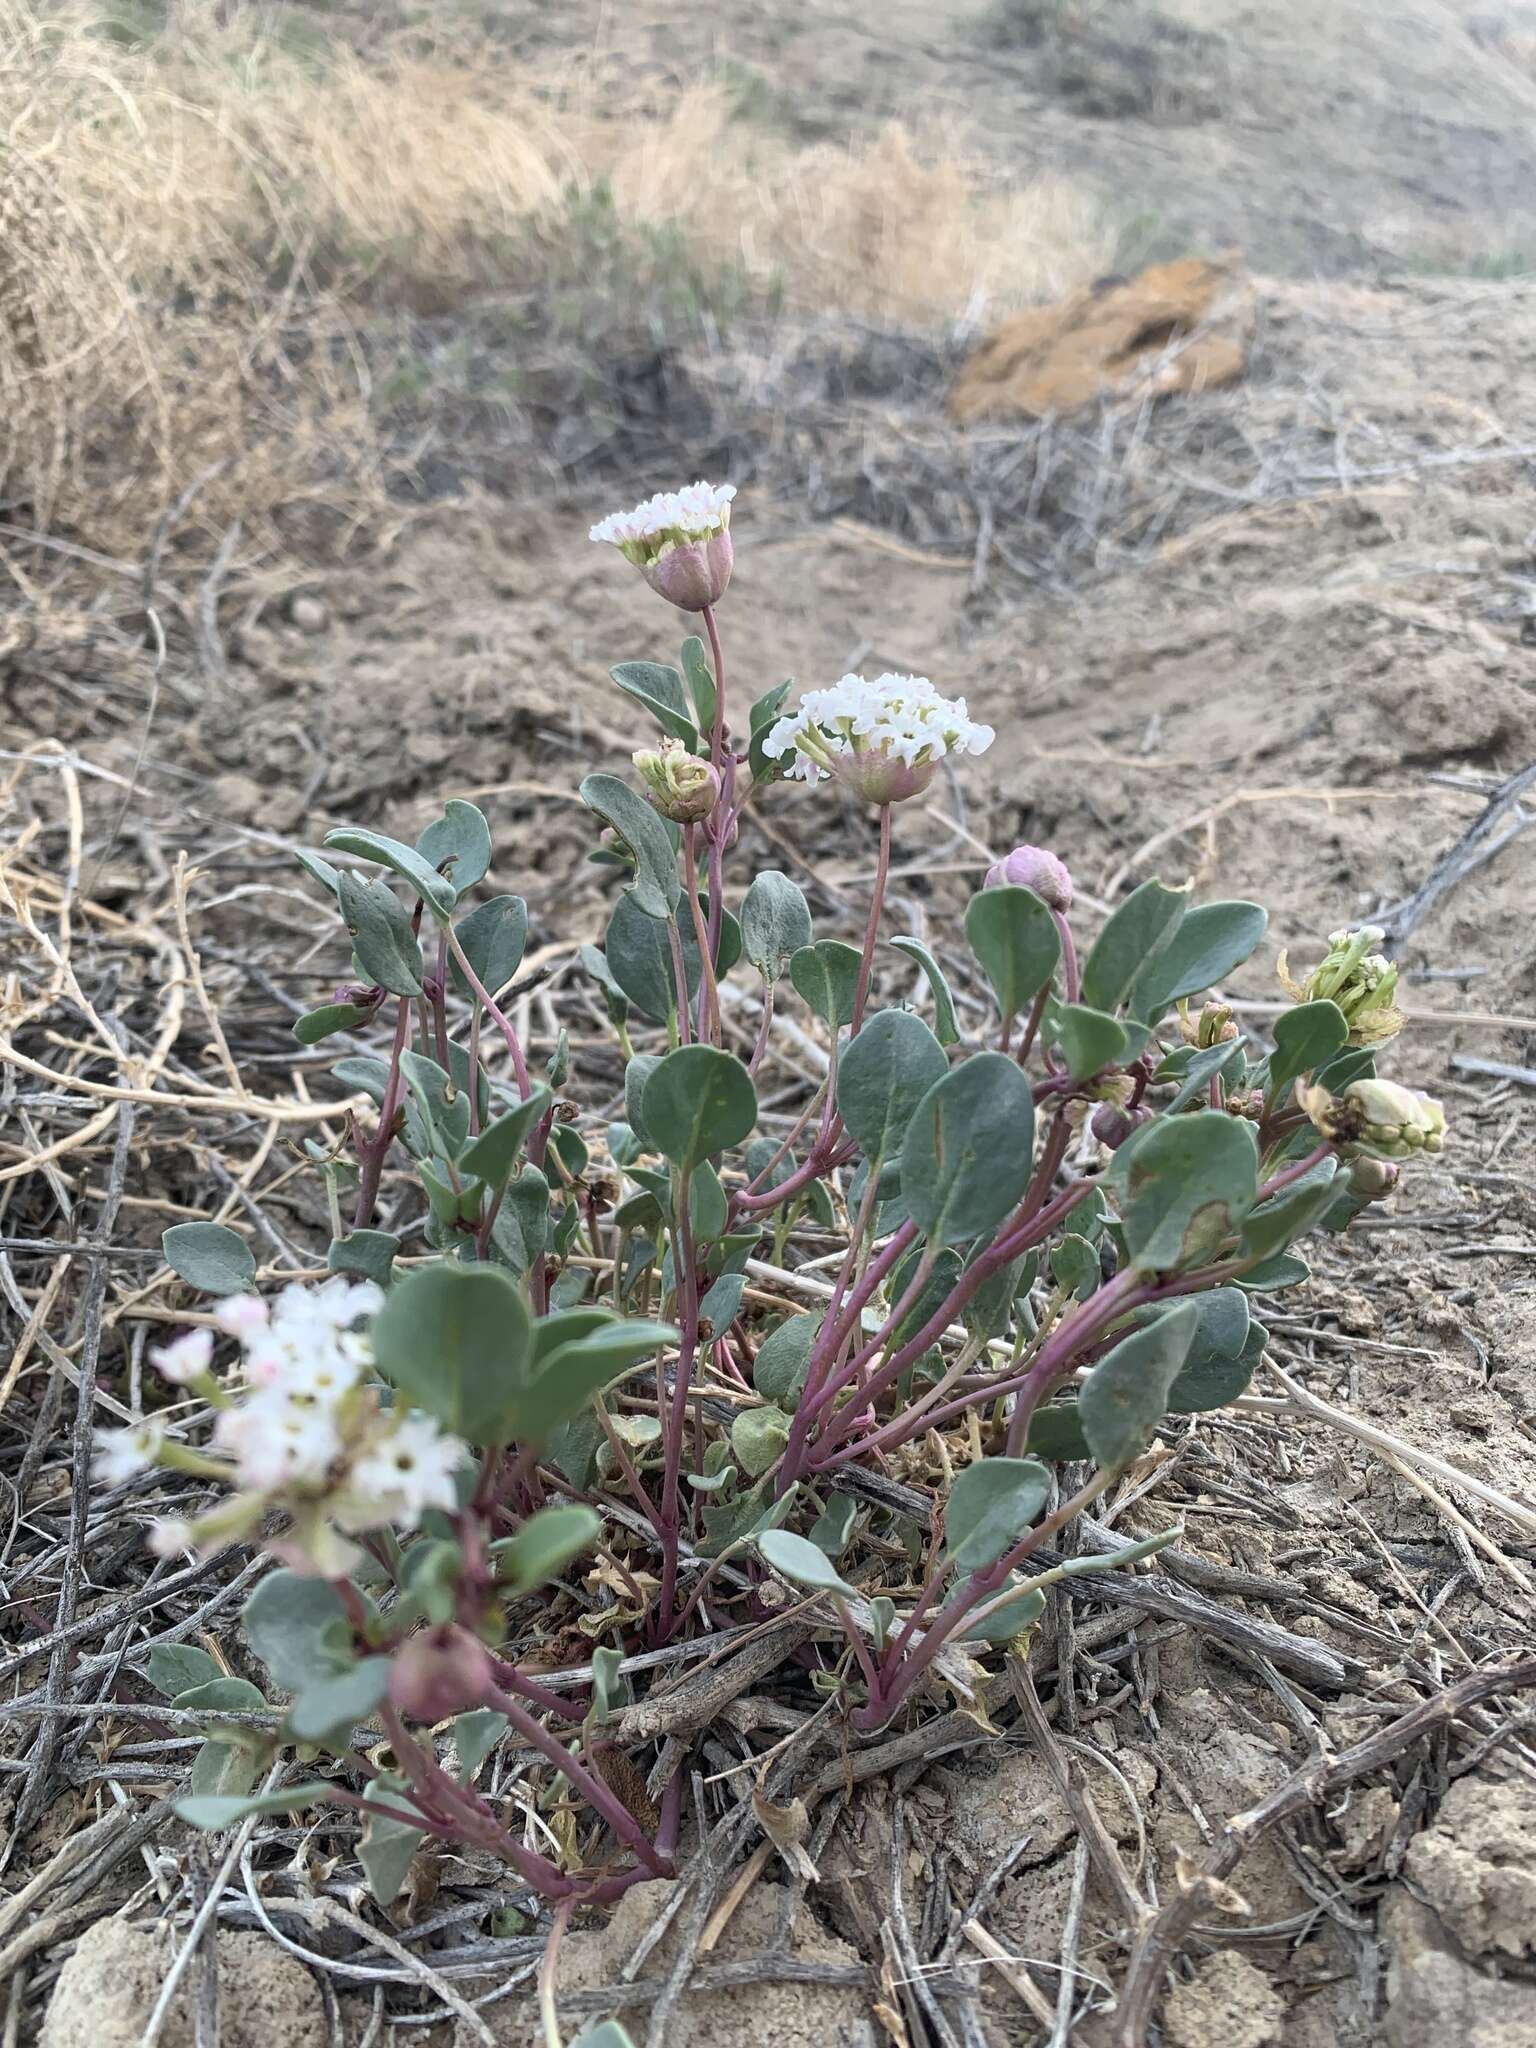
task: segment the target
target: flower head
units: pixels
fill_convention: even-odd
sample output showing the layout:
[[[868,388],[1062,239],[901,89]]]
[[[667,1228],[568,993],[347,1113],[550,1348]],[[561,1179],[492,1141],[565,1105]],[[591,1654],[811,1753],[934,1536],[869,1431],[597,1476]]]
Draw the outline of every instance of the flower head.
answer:
[[[945,700],[927,678],[885,674],[871,681],[850,673],[832,688],[803,693],[797,712],[776,722],[763,744],[768,757],[794,756],[786,774],[814,783],[824,775],[834,775],[866,801],[886,805],[919,794],[929,783],[940,759],[961,752],[979,755],[993,742],[993,729],[970,721],[964,699]]]
[[[711,816],[720,795],[720,777],[711,762],[693,754],[678,738],[663,739],[658,750],[636,750],[631,759],[645,783],[651,803],[660,814],[676,824],[697,824]]]
[[[987,870],[983,887],[1021,886],[1029,889],[1052,909],[1064,913],[1070,909],[1073,898],[1073,885],[1070,872],[1058,857],[1046,849],[1021,844]]]
[[[193,1523],[168,1525],[153,1531],[151,1541],[164,1555],[190,1546],[203,1556],[251,1534],[272,1507],[288,1512],[293,1526],[280,1548],[294,1568],[328,1572],[353,1551],[339,1533],[390,1525],[414,1529],[427,1508],[456,1506],[454,1478],[468,1451],[425,1414],[382,1405],[367,1376],[373,1353],[364,1324],[384,1302],[379,1287],[338,1275],[315,1287],[292,1284],[267,1305],[247,1294],[217,1304],[213,1320],[239,1338],[244,1356],[244,1387],[216,1414],[210,1455],[180,1450],[177,1461],[229,1483],[232,1495]],[[103,1438],[96,1467],[103,1478],[117,1484],[161,1458],[161,1432],[149,1426]],[[213,1333],[201,1329],[165,1348],[156,1361],[169,1377],[198,1377],[211,1360]]]
[[[1348,1044],[1362,1046],[1384,1043],[1399,1033],[1407,1019],[1393,1004],[1398,978],[1398,968],[1382,954],[1371,950],[1385,940],[1384,929],[1367,925],[1356,930],[1342,929],[1330,935],[1328,955],[1301,984],[1289,975],[1287,955],[1282,952],[1277,963],[1278,977],[1295,1002],[1331,1001],[1341,1010],[1349,1026]]]
[[[660,594],[684,611],[702,611],[718,602],[728,586],[733,566],[733,546],[729,531],[730,509],[736,487],[698,481],[678,492],[660,493],[627,512],[617,512],[590,527],[591,540],[616,545]]]
[[[211,1368],[214,1341],[213,1332],[205,1328],[197,1328],[187,1332],[167,1346],[149,1348],[150,1361],[167,1381],[174,1385],[188,1385],[202,1378]]]

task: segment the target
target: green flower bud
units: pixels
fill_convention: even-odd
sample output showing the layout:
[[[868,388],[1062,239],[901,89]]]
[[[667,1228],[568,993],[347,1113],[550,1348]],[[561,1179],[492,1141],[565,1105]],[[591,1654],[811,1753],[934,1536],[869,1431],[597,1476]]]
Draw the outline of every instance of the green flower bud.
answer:
[[[1208,1049],[1218,1044],[1233,1042],[1239,1035],[1230,1005],[1208,1000],[1193,1017],[1187,1002],[1180,1005],[1181,1031],[1186,1040],[1200,1049]]]
[[[659,813],[674,823],[684,825],[701,823],[713,813],[721,790],[718,773],[710,762],[692,754],[680,739],[663,739],[659,750],[639,750],[631,759],[646,785],[648,798]]]

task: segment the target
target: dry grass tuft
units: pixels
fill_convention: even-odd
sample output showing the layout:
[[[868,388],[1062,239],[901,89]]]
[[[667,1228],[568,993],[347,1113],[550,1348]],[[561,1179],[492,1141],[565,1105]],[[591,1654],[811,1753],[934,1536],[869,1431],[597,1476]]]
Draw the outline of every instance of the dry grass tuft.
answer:
[[[381,495],[371,407],[389,313],[444,315],[484,294],[522,294],[536,309],[542,284],[583,276],[581,237],[593,210],[643,252],[646,271],[686,270],[689,311],[709,317],[748,305],[844,310],[922,329],[997,312],[1057,291],[1106,265],[1109,236],[1084,196],[1060,181],[995,191],[941,140],[890,129],[865,146],[804,149],[733,116],[728,93],[706,84],[677,95],[668,108],[610,106],[572,75],[520,71],[487,47],[425,48],[397,37],[365,52],[319,37],[308,18],[271,9],[190,23],[185,11],[128,25],[88,6],[45,15],[22,0],[0,0],[0,408],[0,493],[41,527],[57,523],[96,544],[138,552],[159,514],[195,482],[190,525],[221,537],[238,517],[250,543],[270,543],[315,500],[348,522],[366,518]]]

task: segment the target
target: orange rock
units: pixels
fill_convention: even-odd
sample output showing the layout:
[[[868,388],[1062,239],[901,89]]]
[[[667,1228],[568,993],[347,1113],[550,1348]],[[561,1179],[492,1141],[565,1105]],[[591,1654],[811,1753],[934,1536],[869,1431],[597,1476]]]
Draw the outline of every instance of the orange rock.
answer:
[[[1109,397],[1200,391],[1233,382],[1242,374],[1252,327],[1252,290],[1234,264],[1189,258],[1151,267],[1132,280],[1109,278],[1078,290],[1056,304],[1021,314],[1003,324],[972,353],[955,380],[946,406],[951,417],[962,425],[1005,416],[1059,413]]]

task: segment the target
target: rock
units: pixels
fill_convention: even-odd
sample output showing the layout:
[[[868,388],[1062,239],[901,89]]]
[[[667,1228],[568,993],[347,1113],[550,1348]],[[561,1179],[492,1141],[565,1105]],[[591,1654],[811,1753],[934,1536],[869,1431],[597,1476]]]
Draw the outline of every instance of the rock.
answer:
[[[1390,1891],[1382,1906],[1377,1930],[1389,1951],[1382,2039],[1383,2048],[1508,2048],[1527,2048],[1536,2038],[1536,1986],[1486,1975],[1459,1953],[1442,1920],[1401,1886]]]
[[[136,2048],[179,1944],[165,1924],[143,1927],[115,1918],[103,1918],[88,1928],[60,1972],[40,2034],[40,2048]],[[303,1966],[260,1933],[223,1931],[217,1935],[220,1991],[220,2038],[223,2048],[323,2048],[328,2038],[320,1990]],[[192,2048],[194,2035],[190,1971],[177,1990],[159,2038],[159,2048]]]
[[[321,600],[312,596],[298,595],[291,600],[289,607],[289,618],[294,627],[306,635],[317,635],[325,631],[330,621],[329,609]]]
[[[1414,1840],[1406,1859],[1406,1875],[1466,1952],[1527,1960],[1536,1955],[1536,1787],[1522,1776],[1502,1781],[1470,1774],[1452,1783],[1432,1826]]]
[[[668,2048],[845,2048],[877,2048],[878,2038],[862,1988],[767,1980],[757,1984],[682,1997],[666,2031]],[[676,1887],[671,1880],[655,1880],[634,1885],[622,1896],[606,1928],[571,1932],[561,1945],[557,1975],[557,1995],[614,1984],[645,1933],[669,1903]],[[778,1908],[786,1896],[780,1886],[760,1881],[740,1904],[704,1965],[739,1961],[776,1946]],[[853,1948],[823,1930],[812,1913],[802,1905],[786,1944],[798,1959],[855,1968],[860,1960]],[[541,2048],[544,2038],[532,2003],[510,2009],[505,2005],[488,2006],[484,2014],[503,2048]],[[663,1975],[677,1958],[684,1908],[646,1961],[643,1976]],[[618,2016],[642,2039],[647,2025],[643,2008]],[[474,2048],[474,2037],[461,2024],[455,2048]],[[564,2028],[568,2039],[595,2021],[589,2016]]]
[[[1399,1817],[1400,1805],[1388,1787],[1377,1785],[1355,1791],[1334,1825],[1341,1839],[1340,1868],[1349,1871],[1363,1870],[1374,1864],[1390,1842]]]
[[[1167,2048],[1253,2048],[1269,2048],[1280,2040],[1285,2016],[1285,2003],[1258,1967],[1236,1951],[1220,1951],[1199,1962],[1190,1981],[1176,1984],[1166,1999],[1163,2020],[1163,2038]]]
[[[1201,391],[1236,381],[1243,374],[1253,321],[1252,291],[1233,263],[1210,263],[1194,258],[1153,266],[1131,280],[1109,279],[1077,290],[1056,304],[1017,315],[997,329],[967,358],[947,399],[950,416],[961,424],[1022,414],[1035,417],[1067,411],[1106,398]]]
[[[230,772],[216,776],[208,786],[204,805],[209,814],[226,823],[253,824],[268,830],[281,832],[296,828],[302,820],[303,812],[299,793],[277,779],[265,785],[248,775]]]

